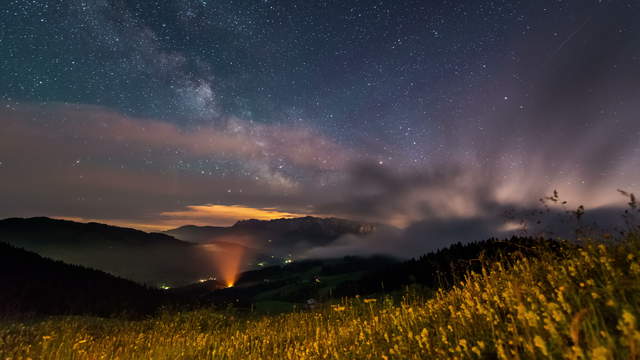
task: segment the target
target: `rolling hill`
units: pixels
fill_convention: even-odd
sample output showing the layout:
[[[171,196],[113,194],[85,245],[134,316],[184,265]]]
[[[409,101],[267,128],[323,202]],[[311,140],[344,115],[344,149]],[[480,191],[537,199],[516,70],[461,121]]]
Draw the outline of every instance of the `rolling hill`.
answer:
[[[0,242],[0,314],[4,315],[25,313],[48,314],[88,314],[104,316],[109,315],[132,314],[138,315],[153,312],[162,303],[162,295],[160,291],[143,286],[129,280],[124,279],[96,270],[76,265],[72,265],[42,257],[35,253]]]
[[[210,252],[193,244],[176,239],[166,234],[148,233],[132,229],[93,223],[83,223],[39,217],[26,219],[16,218],[0,220],[0,240],[37,253],[43,256],[73,264],[86,266],[108,272],[112,274],[154,286],[158,286],[165,283],[174,284],[186,284],[215,273],[215,269]]]

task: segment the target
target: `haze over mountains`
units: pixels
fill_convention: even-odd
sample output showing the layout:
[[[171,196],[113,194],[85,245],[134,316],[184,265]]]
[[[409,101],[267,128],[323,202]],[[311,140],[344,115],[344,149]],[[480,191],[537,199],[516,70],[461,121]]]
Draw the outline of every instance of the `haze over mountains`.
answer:
[[[0,294],[0,315],[23,313],[46,314],[92,314],[102,316],[120,315],[143,316],[155,312],[164,306],[186,308],[203,306],[228,307],[269,313],[286,311],[344,297],[391,294],[408,286],[425,286],[429,288],[448,287],[460,280],[467,271],[481,271],[482,259],[489,261],[516,253],[520,256],[535,257],[540,247],[555,252],[568,244],[531,238],[513,238],[506,240],[492,239],[464,244],[458,243],[447,248],[405,261],[383,256],[362,257],[348,256],[342,258],[305,260],[262,267],[241,273],[231,289],[225,283],[212,279],[203,279],[199,282],[176,288],[153,289],[100,271],[45,258],[35,253],[0,242],[0,284],[3,290]]]
[[[0,221],[0,240],[53,259],[94,268],[129,279],[154,286],[169,284],[173,286],[185,285],[202,279],[213,278],[220,270],[216,263],[227,254],[232,255],[241,251],[243,255],[241,269],[250,269],[258,263],[262,265],[282,263],[313,247],[328,245],[345,234],[364,235],[374,232],[375,226],[336,218],[324,219],[309,217],[266,221],[252,220],[240,221],[230,228],[186,226],[161,233],[148,233],[138,230],[95,223],[79,223],[71,221],[38,217],[34,218],[11,218]]]
[[[239,221],[230,227],[198,226],[188,225],[163,232],[183,241],[206,244],[231,242],[247,246],[272,255],[281,256],[303,252],[313,247],[326,246],[332,243],[340,237],[347,234],[358,235],[367,235],[376,230],[376,225],[335,218],[320,218],[309,216],[293,219],[257,220],[253,219]]]
[[[176,239],[164,234],[148,233],[136,230],[95,223],[82,223],[46,218],[31,218],[27,219],[11,218],[0,221],[0,237],[3,241],[53,259],[102,270],[121,277],[156,286],[161,282],[183,282],[196,278],[202,274],[214,271],[210,261],[197,252],[192,244]]]

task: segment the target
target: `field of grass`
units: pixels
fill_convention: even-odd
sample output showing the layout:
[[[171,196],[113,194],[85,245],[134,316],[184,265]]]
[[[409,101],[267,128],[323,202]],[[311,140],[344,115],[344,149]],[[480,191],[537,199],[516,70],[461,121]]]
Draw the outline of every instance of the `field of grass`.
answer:
[[[469,275],[450,290],[438,292],[428,300],[409,290],[400,304],[389,299],[352,299],[316,310],[265,316],[210,310],[165,313],[143,321],[78,317],[61,317],[27,321],[5,321],[0,324],[0,359],[334,359],[472,359],[476,358],[519,359],[640,359],[640,354],[640,237],[636,235],[618,241],[608,240],[607,245],[594,242],[568,251],[559,258],[546,255],[487,264],[483,273]]]

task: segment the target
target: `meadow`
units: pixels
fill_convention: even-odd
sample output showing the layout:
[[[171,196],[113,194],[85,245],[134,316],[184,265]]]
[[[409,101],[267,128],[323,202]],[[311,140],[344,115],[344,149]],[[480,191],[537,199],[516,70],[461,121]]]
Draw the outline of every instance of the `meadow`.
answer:
[[[260,315],[223,310],[204,309],[189,311],[167,311],[146,320],[109,319],[92,317],[54,317],[26,320],[3,320],[0,324],[0,359],[483,359],[640,359],[640,236],[636,233],[619,239],[588,240],[578,247],[567,247],[560,255],[542,252],[538,257],[515,257],[485,264],[481,272],[468,274],[453,287],[428,295],[408,288],[400,301],[389,297],[348,299],[313,310],[303,310],[277,315]]]

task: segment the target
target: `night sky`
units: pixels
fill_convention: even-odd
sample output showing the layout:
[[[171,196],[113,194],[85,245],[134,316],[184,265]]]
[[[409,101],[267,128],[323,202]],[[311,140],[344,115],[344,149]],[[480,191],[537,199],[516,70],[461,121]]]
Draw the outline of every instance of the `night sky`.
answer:
[[[216,1],[22,0],[5,2],[0,8],[0,216],[43,216],[107,222],[155,231],[186,223],[228,225],[239,219],[304,215],[337,216],[412,228],[434,223],[443,231],[464,221],[482,225],[489,232],[497,226],[496,218],[508,207],[526,209],[557,188],[570,207],[585,204],[589,209],[626,203],[616,190],[640,190],[640,2],[623,0],[496,1]]]

